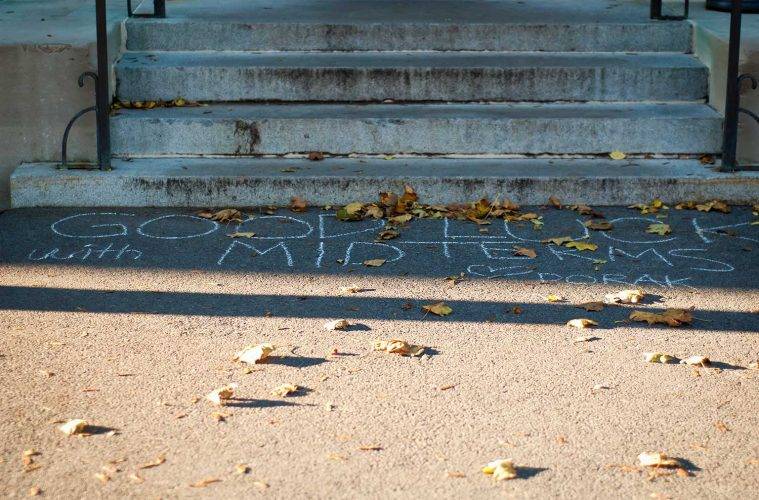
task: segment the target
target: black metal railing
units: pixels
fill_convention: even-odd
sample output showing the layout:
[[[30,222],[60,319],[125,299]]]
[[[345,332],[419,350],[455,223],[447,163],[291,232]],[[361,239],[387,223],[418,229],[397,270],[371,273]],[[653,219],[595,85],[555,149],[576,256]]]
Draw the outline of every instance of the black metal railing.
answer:
[[[684,8],[683,15],[680,16],[676,15],[663,15],[663,0],[651,0],[650,9],[650,15],[651,19],[660,20],[684,20],[688,18],[689,12],[689,0],[684,0]]]
[[[97,166],[102,170],[111,170],[110,116],[111,96],[109,83],[110,69],[110,61],[108,55],[108,42],[107,23],[106,0],[96,0],[96,34],[97,72],[88,71],[81,74],[78,80],[79,87],[83,87],[88,76],[95,82],[95,105],[84,109],[75,114],[67,124],[63,135],[61,149],[61,163],[60,168],[68,168],[67,143],[71,128],[80,117],[90,112],[94,111],[96,115]],[[153,0],[154,10],[153,14],[135,14],[132,8],[132,1],[128,0],[127,5],[129,17],[166,17],[165,0]]]

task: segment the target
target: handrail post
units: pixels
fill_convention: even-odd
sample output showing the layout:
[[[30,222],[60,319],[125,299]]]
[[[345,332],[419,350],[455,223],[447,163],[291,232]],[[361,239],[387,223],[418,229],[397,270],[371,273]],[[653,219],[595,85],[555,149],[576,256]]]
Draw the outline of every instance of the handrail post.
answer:
[[[154,0],[154,15],[152,16],[159,18],[165,18],[166,16],[166,11],[165,0]]]
[[[733,0],[731,12],[727,74],[727,80],[725,102],[723,136],[721,171],[735,171],[737,167],[737,144],[739,101],[740,97],[739,66],[742,9],[741,0]]]
[[[108,39],[106,13],[106,0],[96,0],[96,25],[97,47],[97,70],[96,91],[96,114],[97,148],[98,165],[101,170],[107,170],[111,168],[110,113],[110,91],[109,87],[110,63],[108,56]]]

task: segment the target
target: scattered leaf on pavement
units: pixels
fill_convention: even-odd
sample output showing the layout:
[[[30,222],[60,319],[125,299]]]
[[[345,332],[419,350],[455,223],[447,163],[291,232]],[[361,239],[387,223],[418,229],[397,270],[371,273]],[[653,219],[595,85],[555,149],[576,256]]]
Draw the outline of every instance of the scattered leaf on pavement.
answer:
[[[710,361],[708,357],[696,355],[692,355],[680,361],[681,364],[686,364],[690,365],[706,367],[710,365]]]
[[[341,330],[346,330],[350,327],[350,323],[345,319],[337,319],[339,320],[334,320],[327,323],[324,326],[325,329],[330,331]]]
[[[592,312],[597,312],[603,310],[604,306],[604,303],[596,301],[592,302],[587,302],[580,304],[575,307],[581,308],[587,311]]]
[[[604,302],[608,304],[615,304],[619,303],[626,304],[630,303],[635,304],[641,301],[646,296],[642,289],[629,289],[611,294],[605,295]]]
[[[283,397],[287,396],[296,392],[298,392],[299,388],[297,385],[287,383],[279,386],[272,390],[272,395]]]
[[[57,428],[66,435],[72,435],[84,433],[89,424],[84,419],[72,419],[66,422]]]
[[[567,322],[566,325],[576,328],[581,329],[587,328],[593,326],[597,326],[598,324],[596,321],[585,318],[575,318],[577,319],[572,319]]]
[[[289,207],[291,211],[298,213],[306,212],[308,205],[306,200],[300,197],[295,196],[291,200]]]
[[[668,224],[662,223],[653,223],[648,226],[647,233],[654,234],[663,235],[667,235],[671,233],[671,228]]]
[[[422,310],[428,313],[431,313],[438,316],[446,316],[452,313],[454,310],[443,302],[438,302],[438,303],[423,305]]]
[[[681,467],[682,465],[680,461],[676,458],[670,457],[664,452],[644,452],[639,455],[638,458],[640,465],[646,467],[663,467],[668,468]]]
[[[363,264],[368,267],[379,267],[386,263],[386,259],[370,259],[364,261]]]
[[[613,229],[613,225],[609,222],[605,220],[601,219],[593,219],[595,220],[590,220],[584,223],[585,227],[586,227],[592,230],[601,231],[607,231]]]
[[[675,357],[668,354],[661,353],[657,352],[645,352],[644,355],[644,361],[651,363],[662,363],[664,364],[673,362],[677,359]]]
[[[254,364],[264,360],[276,349],[275,346],[270,343],[263,343],[253,346],[248,346],[241,351],[235,354],[233,360],[249,364]]]
[[[561,302],[565,300],[563,297],[553,294],[549,294],[546,298],[547,301],[550,302]]]
[[[537,254],[535,250],[530,248],[522,247],[516,247],[515,245],[514,250],[514,255],[519,256],[523,256],[531,258],[536,258]]]
[[[256,232],[234,232],[230,234],[227,234],[228,237],[233,238],[252,238],[256,236]]]
[[[139,466],[138,465],[138,469],[148,469],[156,467],[161,465],[166,462],[166,459],[164,454],[160,454],[156,459],[152,461]]]
[[[343,294],[352,294],[360,292],[362,289],[358,285],[352,284],[351,285],[342,287],[340,289],[340,293]]]
[[[681,309],[666,309],[662,314],[644,311],[633,311],[628,318],[633,321],[646,322],[650,325],[659,323],[674,327],[678,327],[684,324],[690,324],[693,319],[692,314],[689,310]]]
[[[232,398],[237,385],[233,383],[220,388],[213,391],[206,395],[206,399],[214,404],[219,406],[223,405],[226,401]]]
[[[487,475],[491,475],[495,481],[509,480],[517,477],[517,471],[512,459],[498,459],[493,461],[492,461],[482,468],[482,472]]]
[[[243,214],[239,210],[229,208],[216,211],[211,211],[205,210],[197,213],[197,216],[224,223],[233,222],[231,221],[243,223]]]
[[[209,485],[214,483],[221,482],[221,479],[212,477],[208,477],[210,478],[205,478],[191,484],[189,486],[193,488],[203,488]]]
[[[368,445],[363,445],[358,448],[361,451],[380,451],[384,448],[381,445],[377,444],[372,444]]]
[[[541,240],[541,243],[546,244],[553,244],[559,246],[561,246],[569,242],[573,241],[572,237],[568,236],[562,236],[558,237],[554,237]]]
[[[308,155],[308,159],[312,161],[320,161],[324,159],[324,155],[322,152],[314,151],[315,152],[310,152]]]
[[[589,242],[577,241],[569,241],[564,246],[568,248],[575,248],[580,251],[586,251],[584,250],[593,251],[597,250],[598,246],[595,244]]]
[[[424,353],[425,347],[418,345],[412,345],[403,340],[397,339],[392,339],[390,340],[375,341],[373,348],[376,351],[383,351],[389,353],[398,354],[404,356],[419,356]]]

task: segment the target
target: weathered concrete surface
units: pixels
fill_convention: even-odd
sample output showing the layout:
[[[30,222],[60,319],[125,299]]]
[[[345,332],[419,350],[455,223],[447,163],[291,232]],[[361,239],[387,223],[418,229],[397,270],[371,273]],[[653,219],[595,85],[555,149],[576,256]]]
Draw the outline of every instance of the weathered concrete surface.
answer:
[[[704,10],[704,1],[699,1],[691,8],[691,21],[694,26],[694,52],[710,68],[709,89],[709,103],[722,113],[724,110],[729,38],[729,14]],[[752,74],[759,79],[759,15],[744,15],[742,20],[740,65],[739,74]],[[744,115],[740,120],[738,146],[739,161],[748,165],[759,165],[759,143],[756,139],[759,135],[759,123]],[[759,90],[752,91],[748,83],[744,83],[741,94],[741,106],[759,114]]]
[[[187,99],[206,101],[381,101],[387,99],[410,101],[472,101],[484,100],[507,101],[591,101],[700,100],[707,96],[707,69],[693,56],[682,54],[557,53],[437,52],[303,52],[259,53],[231,52],[132,52],[125,54],[117,66],[118,96],[124,100],[170,100],[181,96]]]
[[[719,173],[695,160],[639,160],[616,161],[600,159],[430,159],[336,158],[315,162],[304,159],[147,159],[114,162],[115,170],[108,172],[76,170],[61,171],[50,164],[27,164],[17,169],[12,178],[14,207],[49,206],[123,206],[286,205],[294,195],[320,205],[373,200],[379,191],[402,190],[404,182],[412,184],[424,199],[431,203],[467,202],[482,197],[507,197],[521,204],[539,204],[554,195],[568,203],[586,203],[594,205],[626,205],[658,197],[667,201],[722,199],[737,203],[755,203],[759,198],[759,172]]]
[[[93,2],[82,0],[54,0],[42,2],[5,0],[0,7],[0,129],[2,145],[0,152],[0,207],[10,204],[9,179],[11,171],[23,161],[60,161],[60,142],[66,123],[77,112],[94,104],[94,89],[90,79],[82,90],[77,85],[77,79],[82,72],[95,70],[95,15]],[[72,131],[69,140],[69,154],[73,160],[92,160],[95,156],[94,118],[86,115]],[[108,1],[110,54],[114,60],[118,57],[121,40],[120,23],[126,15],[125,0]]]
[[[344,104],[242,105],[216,104],[202,107],[143,110],[120,110],[112,122],[114,154],[130,156],[283,154],[297,152],[320,151],[335,154],[363,153],[368,154],[409,153],[504,154],[593,154],[619,150],[631,153],[707,153],[721,150],[721,116],[705,104],[587,104],[454,104],[348,105]]]
[[[485,236],[472,224],[415,221],[388,245],[372,245],[378,222],[339,223],[321,209],[298,215],[282,209],[273,217],[258,214],[241,229],[260,233],[257,239],[233,240],[225,236],[238,228],[191,218],[193,211],[104,209],[124,215],[81,216],[92,209],[12,210],[0,215],[0,401],[0,496],[21,498],[35,485],[49,498],[243,498],[600,498],[749,498],[757,489],[759,372],[746,368],[759,351],[756,253],[759,249],[759,229],[748,209],[734,207],[731,215],[670,210],[663,219],[616,207],[601,210],[616,226],[608,234],[590,233],[599,250],[583,253],[528,241],[552,235],[583,235],[576,212],[532,207],[546,222],[539,233],[527,225],[492,226]],[[639,452],[660,450],[684,460],[693,476],[648,478],[648,472],[635,469]],[[695,306],[693,326],[674,329],[626,321],[631,311]],[[650,294],[643,304],[587,312],[574,306],[635,285]],[[274,359],[248,374],[230,358],[244,346],[267,341],[278,345]],[[395,337],[431,347],[422,358],[403,358],[370,351],[373,340]],[[643,363],[642,354],[654,350],[678,356],[705,355],[713,361],[713,368]],[[496,457],[515,459],[520,478],[496,484],[479,470]],[[67,438],[56,429],[55,420],[84,417],[105,433]],[[208,392],[230,382],[240,383],[235,400],[220,410],[201,398]],[[454,309],[445,319],[421,312],[421,305],[443,300]],[[284,382],[306,387],[297,397],[277,398],[269,392]],[[563,325],[577,316],[599,321],[599,329],[581,332]],[[342,316],[357,324],[348,332],[327,332],[321,325]],[[672,225],[671,239],[645,233],[647,225],[661,219]],[[358,264],[365,258],[397,258],[390,245],[400,248],[405,256],[374,269]],[[94,477],[110,461],[122,459],[106,484]],[[32,448],[37,471],[23,472],[22,451]],[[512,256],[514,245],[534,247],[537,259]],[[149,469],[138,469],[164,452],[166,463]],[[189,486],[205,477],[222,480],[201,489]],[[461,273],[469,278],[452,287],[444,277]],[[363,291],[341,296],[340,288],[354,284]],[[578,335],[596,335],[594,342],[572,343]],[[250,465],[250,474],[233,473],[239,463]],[[548,294],[562,295],[567,302],[548,303]],[[213,420],[214,410],[226,415],[226,423]],[[359,447],[378,444],[380,451],[359,451]],[[293,257],[290,267],[283,244]]]

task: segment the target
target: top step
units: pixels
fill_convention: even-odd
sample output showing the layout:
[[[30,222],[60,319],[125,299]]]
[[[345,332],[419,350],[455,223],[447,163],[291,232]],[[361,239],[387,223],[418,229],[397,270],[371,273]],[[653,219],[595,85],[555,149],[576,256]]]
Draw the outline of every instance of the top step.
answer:
[[[691,26],[686,22],[650,21],[648,1],[622,2],[611,0],[552,0],[539,2],[519,0],[223,0],[182,0],[168,3],[167,19],[130,19],[127,23],[127,49],[137,51],[182,51],[205,50],[260,51],[456,51],[651,52],[673,52],[686,53],[691,51]]]

